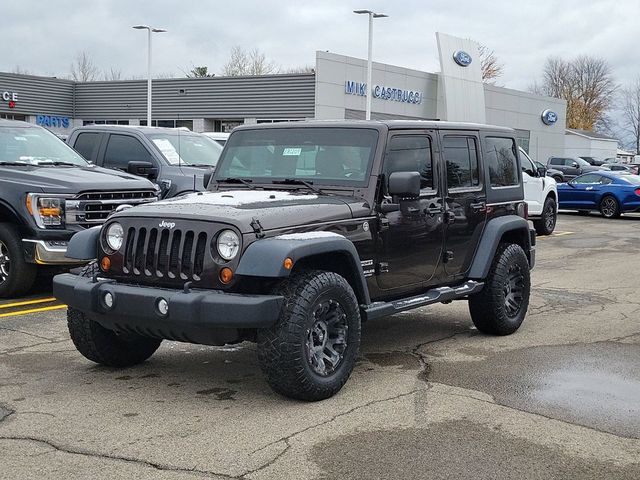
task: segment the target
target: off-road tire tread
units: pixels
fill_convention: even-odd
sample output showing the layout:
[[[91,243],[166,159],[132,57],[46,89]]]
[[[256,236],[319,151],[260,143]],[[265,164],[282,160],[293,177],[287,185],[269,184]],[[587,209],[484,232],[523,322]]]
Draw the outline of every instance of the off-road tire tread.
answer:
[[[144,362],[157,350],[163,340],[131,334],[127,334],[126,339],[89,318],[82,312],[73,308],[67,308],[67,320],[70,336],[77,350],[87,359],[102,365],[121,368],[135,365]],[[90,277],[99,270],[96,263],[91,263],[82,268],[81,276]]]
[[[520,245],[507,243],[500,243],[495,255],[483,289],[478,293],[469,296],[469,308],[472,320],[477,329],[483,333],[502,336],[514,333],[520,326],[526,315],[529,303],[530,285],[530,278],[528,260]],[[507,274],[509,266],[513,262],[519,262],[524,274],[525,293],[522,307],[516,319],[510,319],[506,313],[503,298],[503,290],[504,278]]]
[[[10,223],[0,223],[0,237],[8,248],[11,262],[9,280],[0,285],[0,298],[9,298],[22,296],[28,292],[32,287],[36,278],[37,272],[37,265],[25,262],[21,237],[16,226]]]
[[[265,373],[269,384],[275,392],[291,398],[308,401],[316,401],[331,397],[341,389],[348,379],[354,367],[359,348],[361,319],[357,299],[349,283],[337,273],[325,271],[311,270],[293,274],[278,285],[273,293],[283,296],[285,300],[279,320],[273,327],[258,331],[258,359],[261,369]],[[344,299],[350,302],[354,321],[349,322],[348,347],[342,364],[331,381],[322,383],[314,382],[314,378],[305,368],[306,359],[302,358],[300,343],[304,337],[305,322],[314,299],[325,287],[336,287],[343,290]]]

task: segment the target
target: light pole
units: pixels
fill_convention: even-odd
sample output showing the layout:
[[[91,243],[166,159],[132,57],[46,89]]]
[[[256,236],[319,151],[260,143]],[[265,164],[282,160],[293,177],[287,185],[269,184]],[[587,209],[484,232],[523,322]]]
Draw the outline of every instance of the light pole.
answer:
[[[159,33],[166,32],[166,30],[158,28],[154,28],[149,26],[143,25],[137,25],[132,27],[132,28],[141,30],[146,29],[148,32],[148,68],[147,91],[147,126],[152,126],[152,75],[151,71],[152,61],[152,33]]]
[[[369,18],[368,37],[368,49],[367,72],[367,81],[366,104],[366,120],[371,120],[371,108],[372,86],[372,57],[373,35],[373,18],[381,18],[388,17],[388,15],[381,13],[377,13],[370,10],[355,10],[354,13],[359,14],[367,14]]]

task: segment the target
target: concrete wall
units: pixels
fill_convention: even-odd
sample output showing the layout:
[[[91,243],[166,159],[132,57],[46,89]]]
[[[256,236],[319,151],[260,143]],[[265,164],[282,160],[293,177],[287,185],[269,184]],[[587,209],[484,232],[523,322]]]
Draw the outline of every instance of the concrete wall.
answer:
[[[372,98],[372,119],[392,118],[431,119],[436,118],[437,87],[437,76],[433,74],[374,62],[372,73],[372,88],[363,88],[362,95],[346,93],[346,81],[366,84],[367,72],[367,60],[319,51],[316,54],[316,95],[315,115],[316,119],[330,119],[363,118],[366,107],[366,97],[376,86],[404,91],[419,92],[423,95],[419,104],[388,99]]]
[[[565,152],[566,156],[574,157],[585,156],[594,157],[600,159],[616,157],[618,144],[616,140],[598,139],[592,139],[572,133],[566,133],[565,138]]]
[[[535,95],[525,92],[485,84],[484,89],[486,109],[486,123],[530,131],[529,150],[530,156],[534,159],[546,164],[547,159],[552,156],[564,156],[565,142],[565,132],[566,102],[563,100]],[[553,125],[546,125],[542,122],[541,115],[545,109],[550,109],[558,114],[558,121]]]

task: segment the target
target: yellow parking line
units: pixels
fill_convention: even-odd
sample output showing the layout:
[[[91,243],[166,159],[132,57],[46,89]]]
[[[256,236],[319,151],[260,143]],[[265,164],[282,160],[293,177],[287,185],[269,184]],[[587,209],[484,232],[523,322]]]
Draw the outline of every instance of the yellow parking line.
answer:
[[[566,231],[568,232],[562,232],[552,233],[551,235],[545,236],[537,236],[537,241],[543,240],[556,237],[570,235],[574,234],[576,232],[572,232]]]
[[[47,303],[52,302],[56,300],[56,299],[52,297],[50,298],[45,298],[19,302],[4,304],[0,304],[0,309],[3,309],[16,307],[36,304],[43,303]]]
[[[44,307],[25,310],[15,311],[17,312],[4,313],[0,314],[0,318],[13,316],[24,315],[34,313],[49,311],[63,309],[68,307],[65,305],[56,305],[54,306]]]

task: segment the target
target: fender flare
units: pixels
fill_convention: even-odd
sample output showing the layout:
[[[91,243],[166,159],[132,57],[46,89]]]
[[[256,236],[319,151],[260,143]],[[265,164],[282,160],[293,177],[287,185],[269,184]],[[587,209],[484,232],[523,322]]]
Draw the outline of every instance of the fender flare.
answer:
[[[305,258],[321,254],[329,254],[334,253],[344,255],[348,259],[349,267],[355,275],[358,284],[352,286],[360,298],[364,299],[364,304],[370,304],[370,299],[367,284],[356,248],[352,242],[343,236],[332,232],[306,232],[308,233],[287,234],[259,240],[248,246],[242,256],[236,272],[239,275],[246,276],[276,278],[286,278],[292,273],[283,266],[285,258],[291,258],[295,264]]]
[[[505,233],[517,231],[521,231],[525,242],[525,252],[531,263],[530,252],[532,249],[532,244],[530,230],[528,222],[524,218],[514,215],[507,215],[492,219],[487,224],[483,232],[481,241],[478,247],[467,278],[483,280],[487,277],[499,244]]]
[[[92,260],[97,258],[97,250],[101,226],[95,226],[74,234],[68,243],[66,257],[69,258],[81,260]]]

